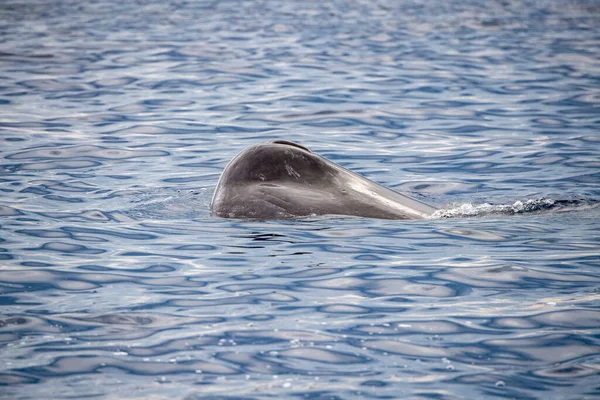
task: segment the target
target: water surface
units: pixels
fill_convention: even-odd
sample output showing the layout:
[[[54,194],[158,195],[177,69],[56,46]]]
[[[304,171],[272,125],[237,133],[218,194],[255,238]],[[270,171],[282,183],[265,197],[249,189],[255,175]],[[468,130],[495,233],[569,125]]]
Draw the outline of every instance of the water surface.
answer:
[[[600,9],[596,1],[334,1],[310,3],[300,1],[96,2],[7,1],[0,9],[0,174],[0,394],[9,399],[70,398],[312,398],[433,398],[440,399],[509,398],[578,399],[600,397],[600,207],[600,47]],[[209,202],[223,166],[245,146],[277,138],[297,141],[338,164],[441,209],[433,220],[393,221],[320,216],[291,221],[237,221],[210,217]]]

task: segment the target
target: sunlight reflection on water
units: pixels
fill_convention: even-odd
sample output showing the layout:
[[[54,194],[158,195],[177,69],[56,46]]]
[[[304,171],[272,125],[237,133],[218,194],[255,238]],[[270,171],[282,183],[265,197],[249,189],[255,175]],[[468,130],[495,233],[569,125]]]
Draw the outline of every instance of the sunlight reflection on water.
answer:
[[[537,398],[541,394],[573,399],[598,396],[599,328],[599,226],[598,51],[595,40],[600,10],[593,1],[535,1],[471,2],[201,2],[9,2],[1,8],[3,49],[0,53],[1,87],[0,276],[1,393],[13,399],[85,397],[158,398]],[[209,202],[224,165],[245,146],[276,138],[298,141],[332,161],[441,209],[430,220],[400,221],[316,216],[292,221],[238,221],[210,217]]]

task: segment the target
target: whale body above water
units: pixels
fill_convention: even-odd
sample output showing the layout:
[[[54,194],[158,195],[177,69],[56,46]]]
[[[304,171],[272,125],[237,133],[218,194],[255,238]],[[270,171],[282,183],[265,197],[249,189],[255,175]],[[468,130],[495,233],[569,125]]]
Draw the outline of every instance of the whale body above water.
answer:
[[[378,184],[340,166],[312,152],[304,146],[284,140],[277,140],[252,146],[244,150],[231,160],[222,173],[216,188],[211,204],[212,215],[225,218],[254,219],[266,220],[273,219],[291,219],[301,217],[321,215],[343,215],[387,219],[423,219],[437,210],[426,204]]]

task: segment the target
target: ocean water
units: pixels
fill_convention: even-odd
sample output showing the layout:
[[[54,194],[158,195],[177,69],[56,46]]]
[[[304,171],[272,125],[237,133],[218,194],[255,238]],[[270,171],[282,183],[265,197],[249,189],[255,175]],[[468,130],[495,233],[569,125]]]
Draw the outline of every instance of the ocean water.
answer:
[[[283,399],[480,399],[485,398],[580,399],[600,397],[600,5],[596,0],[368,1],[89,1],[5,0],[0,9],[0,397],[8,399]],[[209,214],[210,199],[223,166],[244,147],[275,138],[297,141],[334,162],[440,209],[432,218],[413,222],[329,216],[286,221],[221,220]]]

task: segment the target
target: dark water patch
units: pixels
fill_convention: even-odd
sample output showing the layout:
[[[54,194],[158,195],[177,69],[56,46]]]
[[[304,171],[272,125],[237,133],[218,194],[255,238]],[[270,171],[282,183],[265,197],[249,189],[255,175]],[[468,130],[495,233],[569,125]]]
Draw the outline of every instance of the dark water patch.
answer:
[[[0,216],[6,217],[9,216],[13,216],[24,215],[23,212],[22,212],[15,208],[8,206],[4,205],[0,205]]]
[[[30,384],[39,383],[40,379],[25,375],[13,374],[6,374],[2,373],[4,374],[0,374],[0,386],[18,385],[25,384]]]

